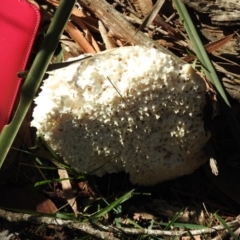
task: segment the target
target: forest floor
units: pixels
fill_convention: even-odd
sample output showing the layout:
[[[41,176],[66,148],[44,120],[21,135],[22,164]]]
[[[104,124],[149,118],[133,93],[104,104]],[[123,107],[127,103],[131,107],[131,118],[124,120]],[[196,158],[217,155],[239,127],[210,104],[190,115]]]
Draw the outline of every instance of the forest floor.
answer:
[[[212,133],[210,144],[217,163],[218,175],[213,174],[208,161],[192,174],[151,187],[139,187],[130,183],[128,173],[108,174],[100,178],[95,176],[82,176],[70,171],[61,174],[52,160],[52,157],[43,146],[40,151],[36,151],[36,146],[42,146],[43,142],[36,142],[36,131],[30,127],[31,114],[30,110],[0,172],[0,239],[42,239],[46,240],[61,239],[194,239],[239,239],[240,229],[239,215],[240,211],[240,154],[239,149],[227,120],[227,116],[221,113],[213,119],[209,127]],[[238,31],[240,19],[227,18],[234,9],[226,7],[226,11],[220,6],[221,15],[226,14],[223,21],[211,10],[216,8],[215,1],[201,2],[185,0],[189,12],[203,43],[209,53],[210,58],[224,86],[232,106],[232,111],[237,120],[240,121],[240,93],[239,89],[240,77],[240,60],[239,56],[240,46]],[[56,62],[59,57],[63,61],[80,54],[101,52],[105,50],[106,46],[119,47],[126,45],[130,45],[127,40],[127,28],[123,25],[121,29],[112,29],[120,23],[112,14],[111,21],[97,14],[97,10],[91,8],[94,4],[87,6],[88,1],[80,0],[76,6],[62,36],[52,61]],[[165,0],[160,10],[150,25],[142,30],[146,36],[155,41],[185,61],[193,62],[192,56],[193,50],[182,23],[172,1]],[[155,1],[149,0],[132,0],[120,1],[108,1],[110,7],[121,14],[137,29],[152,9]],[[29,62],[29,68],[34,59],[53,16],[59,4],[58,0],[36,0],[40,7],[42,19],[38,35],[33,48]],[[144,234],[143,229],[153,230],[151,234]],[[92,218],[97,211],[102,213],[97,217]],[[70,178],[70,181],[60,181],[61,178]],[[74,225],[77,220],[84,225]],[[70,205],[73,197],[75,204]],[[103,23],[99,28],[99,20]],[[201,68],[198,61],[196,67]],[[96,1],[100,4],[106,1]]]

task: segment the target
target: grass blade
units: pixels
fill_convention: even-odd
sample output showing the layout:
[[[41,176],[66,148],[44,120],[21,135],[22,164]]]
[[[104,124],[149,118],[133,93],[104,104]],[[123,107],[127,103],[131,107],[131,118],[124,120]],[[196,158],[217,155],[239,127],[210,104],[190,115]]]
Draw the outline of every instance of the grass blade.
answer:
[[[60,178],[62,179],[47,180],[36,182],[34,185],[34,187],[38,187],[44,185],[46,185],[52,183],[59,182],[67,180],[71,180],[74,178]]]
[[[165,230],[169,230],[170,228],[176,221],[179,217],[181,214],[182,216],[183,211],[180,211],[175,214],[175,215],[167,225],[164,229]]]
[[[216,88],[219,93],[226,103],[226,104],[230,106],[230,104],[223,88],[222,85],[219,80],[215,70],[212,63],[209,58],[207,53],[205,49],[193,23],[184,4],[179,0],[173,0],[174,4],[176,7],[181,19],[182,19],[185,29],[191,41],[193,48],[195,51],[198,58],[205,68],[204,71],[207,77],[212,83]]]
[[[40,49],[36,57],[25,81],[22,87],[20,94],[20,101],[14,117],[12,121],[9,125],[5,126],[0,136],[0,169],[10,148],[12,144],[24,118],[38,89],[46,70],[52,56],[54,52],[64,29],[65,25],[68,20],[76,0],[61,0],[58,8],[56,12],[50,25]]]
[[[238,240],[238,238],[234,233],[230,227],[228,225],[219,215],[215,214],[216,217],[225,228],[229,233],[234,240]]]
[[[122,203],[126,201],[132,197],[132,192],[133,194],[134,189],[130,191],[125,194],[101,210],[95,214],[91,216],[91,219],[94,219],[102,217],[104,215]]]
[[[204,72],[208,80],[213,84],[216,89],[218,93],[218,97],[220,105],[225,115],[228,120],[229,127],[231,128],[233,135],[239,147],[240,147],[240,127],[238,122],[235,116],[231,110],[231,106],[221,82],[219,80],[215,70],[211,61],[210,60],[206,51],[192,21],[184,4],[179,0],[173,0],[173,2],[179,14],[179,15],[183,22],[186,31],[188,35],[198,58],[204,67]]]

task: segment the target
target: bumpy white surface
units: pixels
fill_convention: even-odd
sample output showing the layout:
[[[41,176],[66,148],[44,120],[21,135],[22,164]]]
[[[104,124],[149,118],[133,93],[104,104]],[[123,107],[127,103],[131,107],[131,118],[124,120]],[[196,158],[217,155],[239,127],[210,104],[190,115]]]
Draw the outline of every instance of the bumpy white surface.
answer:
[[[56,71],[44,82],[41,92],[35,101],[36,105],[33,114],[32,126],[36,127],[38,132],[44,135],[45,139],[55,151],[63,157],[65,161],[78,171],[89,173],[103,165],[105,165],[93,174],[101,176],[105,173],[124,171],[129,172],[131,182],[143,185],[151,185],[183,175],[191,173],[206,160],[203,148],[210,136],[204,129],[203,114],[206,87],[204,82],[192,69],[188,64],[182,65],[178,63],[169,55],[162,53],[155,49],[136,46],[121,48],[99,54],[92,58]]]

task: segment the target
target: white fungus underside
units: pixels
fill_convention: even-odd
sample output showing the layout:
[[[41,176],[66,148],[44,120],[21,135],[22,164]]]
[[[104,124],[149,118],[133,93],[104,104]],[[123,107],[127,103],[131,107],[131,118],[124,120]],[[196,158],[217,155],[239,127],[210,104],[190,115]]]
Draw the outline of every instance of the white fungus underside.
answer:
[[[205,97],[206,87],[204,82],[192,69],[188,64],[183,65],[177,62],[169,55],[162,53],[155,49],[136,46],[120,48],[96,55],[95,57],[56,71],[44,82],[41,92],[35,101],[36,105],[33,114],[32,126],[36,127],[39,134],[43,135],[45,139],[56,152],[62,156],[67,163],[80,172],[89,173],[103,166],[93,173],[100,176],[106,173],[124,171],[129,173],[131,182],[143,185],[151,185],[180,176],[191,173],[206,160],[203,148],[209,138],[204,128],[203,115],[202,111],[205,104]]]

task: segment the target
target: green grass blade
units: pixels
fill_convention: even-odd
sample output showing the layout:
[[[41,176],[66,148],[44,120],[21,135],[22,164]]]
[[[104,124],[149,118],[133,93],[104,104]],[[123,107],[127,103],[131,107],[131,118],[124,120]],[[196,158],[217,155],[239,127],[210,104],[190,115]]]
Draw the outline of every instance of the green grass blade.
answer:
[[[188,35],[198,58],[204,67],[204,72],[208,80],[213,84],[216,89],[218,93],[218,97],[220,105],[228,121],[229,126],[238,145],[240,148],[240,126],[236,118],[231,109],[231,107],[222,84],[219,80],[215,70],[212,63],[209,58],[207,53],[200,39],[193,23],[184,4],[179,0],[172,0],[183,22],[186,31]]]
[[[230,106],[230,104],[227,97],[223,87],[220,81],[219,80],[215,70],[212,63],[209,58],[207,53],[205,49],[193,23],[184,4],[179,0],[173,0],[173,1],[182,20],[186,31],[190,39],[197,56],[201,63],[203,64],[204,68],[204,72],[209,80],[216,88],[219,93],[226,103],[226,104]]]
[[[129,218],[127,218],[127,220],[129,223],[130,224],[131,224],[135,227],[139,229],[145,229],[138,224]]]
[[[45,166],[47,167],[42,166],[29,164],[21,163],[19,164],[21,165],[34,168],[47,170],[51,171],[55,171],[59,169],[57,167],[53,167]]]
[[[0,136],[0,169],[10,148],[20,127],[23,120],[35,96],[48,65],[52,56],[54,52],[64,29],[65,25],[68,20],[76,0],[61,0],[58,8],[53,18],[45,37],[40,49],[27,76],[27,77],[21,89],[20,96],[20,101],[12,122],[7,126],[4,127]]]
[[[154,220],[153,218],[150,222],[150,225],[148,226],[148,230],[152,230],[154,224]]]
[[[164,229],[165,230],[169,230],[170,228],[176,221],[179,217],[179,216],[183,214],[183,211],[179,211],[179,212],[175,214],[175,215],[167,225]]]
[[[228,225],[219,215],[215,214],[216,217],[225,228],[230,234],[231,236],[234,240],[238,240],[238,238],[234,233],[230,227]]]
[[[91,219],[94,219],[102,217],[104,215],[110,211],[115,208],[122,203],[126,201],[132,197],[132,192],[133,194],[134,189],[126,193],[122,196],[104,208],[100,210],[100,211],[95,214],[91,216]]]
[[[59,182],[67,180],[73,180],[73,178],[60,178],[62,179],[47,180],[36,182],[34,185],[34,187],[38,187],[44,185],[52,183]]]
[[[122,217],[121,218],[122,210],[122,205],[120,205],[116,207],[115,210],[116,214],[115,221],[116,228],[117,226],[118,228],[121,227]]]
[[[185,228],[190,229],[199,230],[207,228],[206,226],[196,224],[184,223],[175,223],[177,222],[173,223],[172,224],[173,227],[187,229]],[[156,222],[153,224],[155,224],[163,226],[168,226],[169,224],[170,223],[160,222]]]
[[[39,135],[39,140],[41,140],[41,142],[42,142],[44,146],[53,158],[54,159],[58,162],[60,163],[58,164],[64,164],[64,162],[60,157],[60,156],[55,153],[55,152],[45,140],[43,136],[41,135]]]

